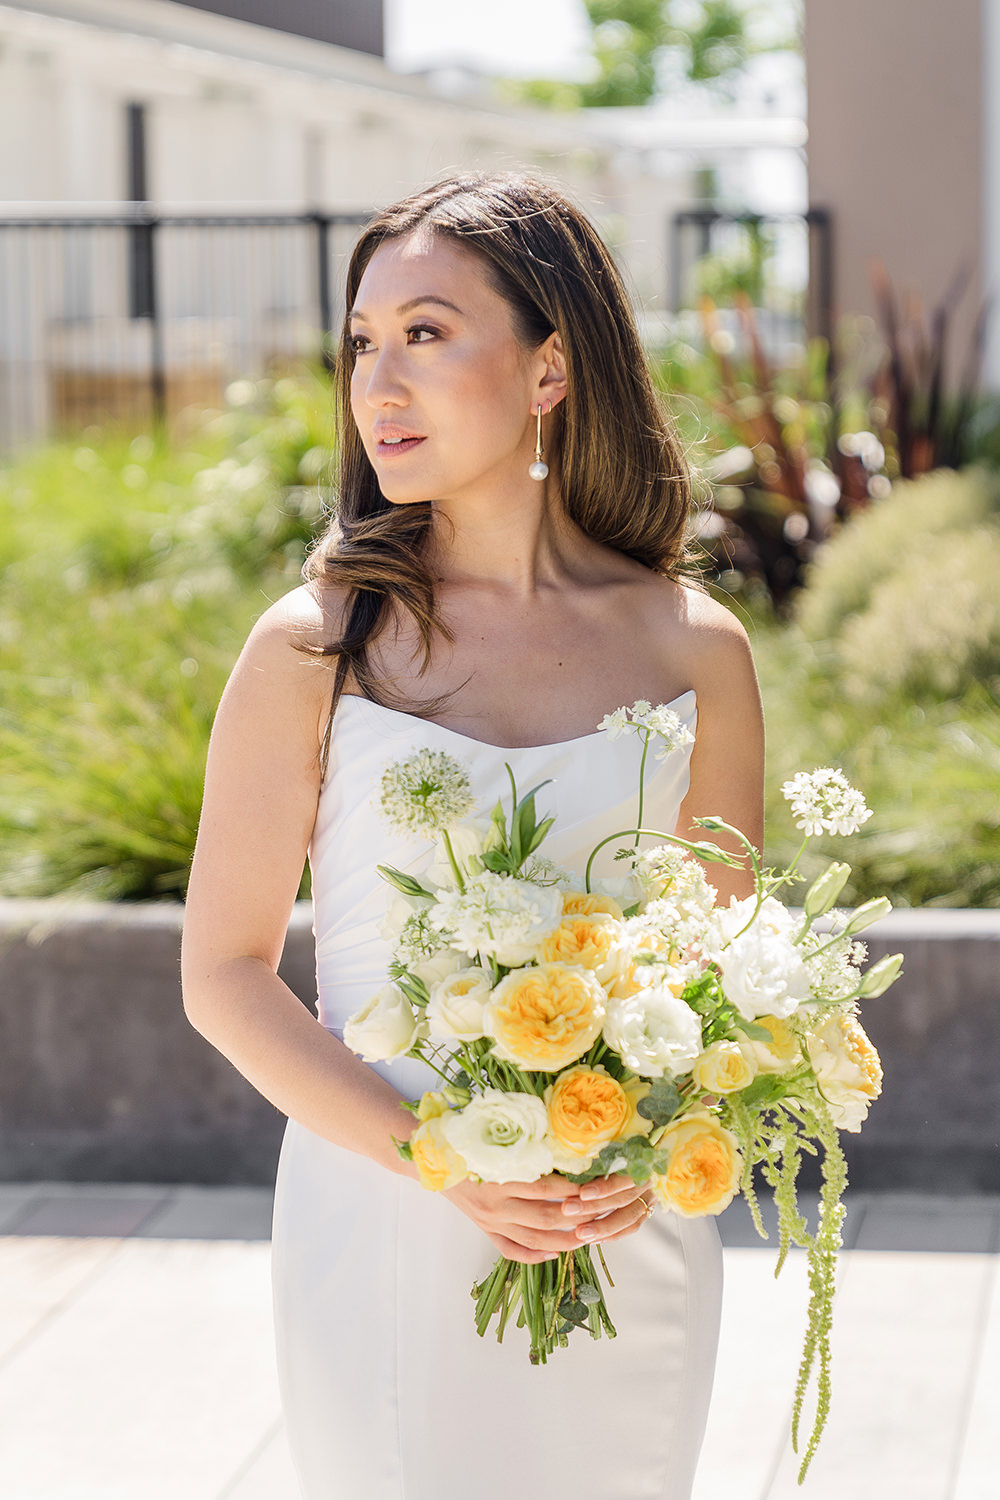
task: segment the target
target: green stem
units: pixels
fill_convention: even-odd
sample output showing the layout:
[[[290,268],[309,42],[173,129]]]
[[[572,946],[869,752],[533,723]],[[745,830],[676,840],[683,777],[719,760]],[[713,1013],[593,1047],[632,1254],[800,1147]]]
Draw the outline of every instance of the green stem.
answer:
[[[465,893],[465,881],[455,855],[448,830],[444,829],[441,834],[450,865],[459,891]]]
[[[652,732],[647,728],[644,734],[644,741],[639,772],[638,808],[637,819],[638,828],[636,834],[634,847],[638,848],[641,828],[643,819],[644,797],[644,775],[649,746]]]
[[[585,890],[590,893],[590,875],[594,860],[603,847],[621,838],[629,837],[634,833],[638,836],[654,837],[684,848],[699,858],[707,858],[705,851],[709,846],[691,841],[659,830],[648,829],[640,827],[615,832],[599,842],[592,852],[588,860],[585,872]],[[720,850],[711,857],[713,862],[721,863],[733,867],[740,867],[740,861]],[[738,836],[752,848],[742,834]]]

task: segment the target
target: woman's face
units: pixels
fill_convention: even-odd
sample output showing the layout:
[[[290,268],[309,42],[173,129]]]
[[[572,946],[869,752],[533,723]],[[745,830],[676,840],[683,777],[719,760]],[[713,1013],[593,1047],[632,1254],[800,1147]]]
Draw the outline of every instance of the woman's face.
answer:
[[[532,414],[546,365],[545,353],[526,350],[516,336],[511,308],[491,284],[481,259],[447,237],[421,231],[386,243],[376,251],[362,275],[349,325],[356,356],[351,385],[352,412],[384,497],[394,503],[457,499],[475,492],[496,491],[514,483],[523,489],[533,452],[535,423]]]

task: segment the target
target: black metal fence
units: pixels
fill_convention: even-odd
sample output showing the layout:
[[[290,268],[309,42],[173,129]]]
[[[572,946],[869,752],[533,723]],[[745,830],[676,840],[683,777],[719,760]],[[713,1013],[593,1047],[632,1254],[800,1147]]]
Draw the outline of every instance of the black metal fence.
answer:
[[[801,214],[759,214],[728,212],[705,206],[676,212],[671,221],[669,256],[669,305],[675,313],[697,305],[700,295],[708,295],[724,306],[736,290],[745,291],[753,306],[764,343],[778,359],[812,335],[831,338],[833,293],[830,214],[816,207]]]
[[[161,215],[128,211],[122,214],[0,219],[0,448],[9,450],[60,432],[80,431],[90,424],[159,422],[189,406],[221,404],[227,383],[236,376],[253,378],[284,363],[321,357],[338,308],[347,255],[366,214]]]

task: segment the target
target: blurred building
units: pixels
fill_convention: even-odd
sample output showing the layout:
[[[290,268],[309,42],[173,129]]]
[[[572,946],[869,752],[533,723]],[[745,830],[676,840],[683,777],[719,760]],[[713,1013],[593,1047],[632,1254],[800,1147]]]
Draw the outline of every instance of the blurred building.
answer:
[[[804,0],[808,101],[810,198],[831,211],[835,303],[841,312],[871,314],[876,306],[871,283],[871,261],[882,260],[898,294],[921,302],[927,316],[944,300],[960,271],[968,270],[970,282],[958,307],[950,345],[949,380],[956,383],[968,352],[976,316],[983,299],[1000,295],[1000,2],[994,0],[826,0]],[[994,330],[987,351],[987,383],[1000,389],[1000,340]]]

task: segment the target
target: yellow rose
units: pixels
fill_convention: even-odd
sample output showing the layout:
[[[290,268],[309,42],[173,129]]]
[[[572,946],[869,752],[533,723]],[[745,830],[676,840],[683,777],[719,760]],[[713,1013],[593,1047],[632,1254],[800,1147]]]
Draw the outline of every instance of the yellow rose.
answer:
[[[563,916],[589,915],[604,913],[620,921],[624,915],[622,907],[612,897],[595,892],[587,892],[579,890],[571,890],[562,892]]]
[[[549,1124],[548,1132],[556,1167],[564,1170],[577,1171],[590,1162],[605,1143],[620,1138],[633,1110],[625,1089],[600,1065],[593,1067],[579,1065],[561,1074],[545,1091],[544,1098]]]
[[[603,912],[596,913],[564,916],[562,922],[540,945],[536,952],[538,963],[560,963],[579,966],[594,971],[603,985],[612,981],[622,967],[619,944],[624,932],[615,918]]]
[[[424,1188],[434,1191],[441,1191],[451,1188],[468,1176],[466,1165],[462,1158],[447,1141],[442,1131],[445,1110],[442,1114],[437,1114],[425,1119],[410,1136],[412,1158],[417,1168],[421,1184]],[[433,1096],[425,1095],[422,1103]]]
[[[448,1101],[442,1091],[427,1091],[422,1096],[418,1107],[417,1118],[422,1122],[438,1117],[446,1113],[449,1107]]]
[[[666,1174],[653,1177],[654,1191],[665,1207],[685,1217],[695,1217],[719,1214],[728,1206],[738,1189],[742,1170],[742,1161],[736,1137],[707,1112],[696,1111],[667,1126],[658,1144],[670,1156]]]
[[[620,971],[608,986],[608,994],[617,999],[625,999],[635,994],[646,984],[650,983],[655,971],[655,966],[630,962],[626,952]],[[674,949],[668,938],[659,932],[648,930],[630,938],[628,950],[632,953],[653,953],[664,966],[670,964],[674,955]]]
[[[806,1046],[822,1093],[829,1105],[834,1122],[839,1128],[854,1133],[860,1131],[870,1103],[881,1094],[882,1070],[878,1053],[859,1022],[851,1013],[834,1012],[808,1034]]]
[[[737,1042],[722,1040],[711,1044],[699,1057],[692,1068],[692,1076],[696,1084],[701,1090],[714,1095],[725,1095],[745,1088],[752,1081],[756,1070]]]
[[[598,1038],[604,1017],[605,995],[595,974],[585,969],[552,962],[511,972],[496,986],[484,1011],[484,1033],[493,1038],[496,1057],[526,1069],[555,1072],[578,1060]]]
[[[763,1027],[770,1035],[771,1041],[765,1042],[747,1037],[742,1044],[748,1055],[752,1056],[758,1072],[767,1073],[778,1073],[787,1071],[801,1061],[801,1047],[799,1038],[786,1021],[765,1013],[755,1018],[754,1024]]]
[[[649,1135],[653,1127],[652,1121],[638,1113],[638,1104],[650,1093],[651,1085],[639,1078],[633,1078],[623,1085],[630,1109],[629,1117],[617,1139],[624,1139],[636,1135]]]

